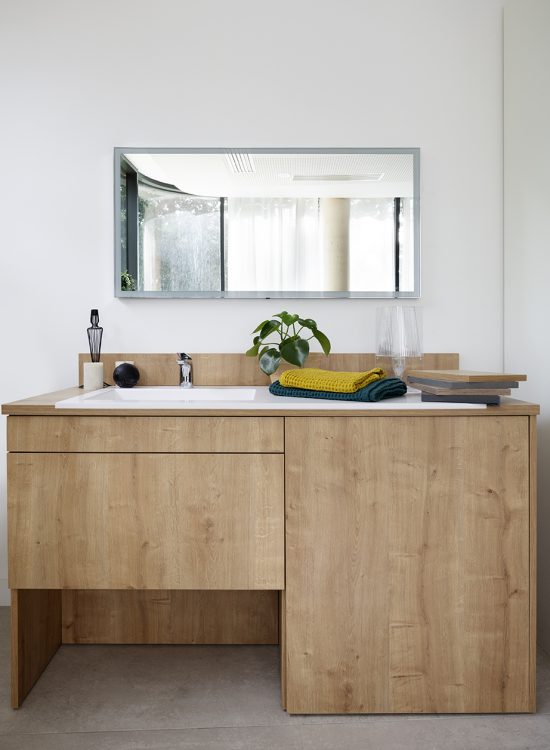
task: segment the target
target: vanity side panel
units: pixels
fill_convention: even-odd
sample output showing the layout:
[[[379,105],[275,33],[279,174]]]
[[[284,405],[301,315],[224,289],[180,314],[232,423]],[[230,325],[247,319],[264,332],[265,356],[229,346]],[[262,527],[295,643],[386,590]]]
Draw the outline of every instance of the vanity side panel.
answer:
[[[537,420],[536,416],[530,416],[529,420],[530,432],[530,698],[530,709],[531,713],[536,713],[536,676],[537,654]]]
[[[61,644],[61,592],[54,590],[22,590],[12,589],[11,594],[11,694],[12,708],[19,708]]]
[[[62,594],[63,643],[77,644],[100,643],[133,644],[275,644],[279,643],[278,606],[278,591],[189,591],[64,590]]]
[[[287,706],[286,694],[287,686],[286,663],[287,658],[286,637],[286,622],[285,599],[285,590],[279,593],[279,645],[280,689],[281,704],[282,708],[286,710]]]
[[[9,584],[12,588],[129,589],[282,589],[284,585],[284,456],[273,454],[80,454],[9,453],[8,460],[8,524]]]
[[[287,710],[292,713],[425,713],[525,712],[531,710],[529,559],[529,417],[469,417],[286,418],[287,587],[285,593]]]
[[[239,417],[101,416],[12,416],[8,417],[8,452],[84,452],[209,453],[230,452],[241,453],[284,452],[284,429],[282,417]]]

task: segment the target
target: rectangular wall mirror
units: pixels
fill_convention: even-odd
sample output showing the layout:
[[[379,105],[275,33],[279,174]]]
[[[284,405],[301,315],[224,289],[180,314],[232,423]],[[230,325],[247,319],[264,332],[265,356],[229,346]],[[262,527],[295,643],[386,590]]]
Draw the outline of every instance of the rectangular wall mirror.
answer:
[[[419,148],[368,149],[220,149],[115,148],[115,295],[122,297],[283,298],[320,297],[406,298],[419,296],[420,265]]]

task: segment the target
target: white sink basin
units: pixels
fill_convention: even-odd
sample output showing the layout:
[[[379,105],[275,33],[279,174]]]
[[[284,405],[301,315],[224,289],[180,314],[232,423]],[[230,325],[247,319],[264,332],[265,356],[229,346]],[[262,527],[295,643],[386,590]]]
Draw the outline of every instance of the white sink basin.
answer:
[[[169,387],[152,387],[120,388],[114,387],[94,392],[90,397],[90,401],[113,401],[117,403],[124,402],[160,402],[219,401],[253,401],[256,394],[256,388],[237,388],[220,387],[184,388],[167,386]]]
[[[207,387],[185,388],[168,386],[166,387],[159,386],[155,387],[145,387],[125,388],[111,387],[82,394],[56,403],[56,408],[150,408],[154,406],[162,408],[199,402],[203,403],[236,402],[249,402],[254,401],[256,394],[256,388],[234,387]]]
[[[99,410],[118,409],[142,409],[147,410],[176,409],[293,410],[330,410],[351,411],[359,409],[422,409],[428,410],[439,409],[443,405],[432,402],[420,402],[420,393],[407,393],[406,396],[373,403],[305,398],[290,398],[275,396],[270,393],[267,387],[194,387],[188,389],[170,386],[166,387],[137,387],[130,389],[111,387],[85,393],[56,403],[55,407],[61,409],[94,409]],[[466,409],[487,408],[483,404],[443,404],[445,409]]]

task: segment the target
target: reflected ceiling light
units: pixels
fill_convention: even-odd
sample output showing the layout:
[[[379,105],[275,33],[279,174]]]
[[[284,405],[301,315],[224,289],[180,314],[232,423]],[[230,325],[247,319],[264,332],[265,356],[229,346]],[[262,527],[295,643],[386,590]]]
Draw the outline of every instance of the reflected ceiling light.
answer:
[[[233,173],[254,173],[255,169],[253,161],[249,154],[241,152],[228,152],[225,156],[230,168]]]
[[[292,179],[295,181],[311,181],[315,182],[322,181],[356,181],[367,182],[380,181],[383,177],[385,173],[370,173],[372,174],[356,175],[294,175]]]

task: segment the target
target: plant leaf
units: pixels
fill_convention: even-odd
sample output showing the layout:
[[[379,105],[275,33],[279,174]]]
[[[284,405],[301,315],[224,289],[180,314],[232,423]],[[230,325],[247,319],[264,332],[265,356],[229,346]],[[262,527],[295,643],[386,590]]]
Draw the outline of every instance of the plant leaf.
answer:
[[[261,329],[259,334],[260,340],[264,339],[272,333],[280,328],[281,322],[277,320],[267,320]]]
[[[298,321],[300,325],[313,331],[317,329],[317,325],[315,321],[311,319],[305,319],[299,318]]]
[[[268,348],[261,356],[259,360],[260,369],[267,375],[270,375],[276,371],[281,361],[281,354],[276,348]]]
[[[299,318],[299,314],[291,314],[285,311],[286,312],[281,313],[281,319],[283,323],[287,326],[289,326],[296,322]]]
[[[261,330],[261,329],[268,321],[269,320],[264,320],[254,329],[252,333],[256,333]]]
[[[325,355],[329,355],[331,348],[331,344],[329,338],[325,334],[318,330],[314,330],[313,335],[320,344]]]
[[[300,339],[300,335],[294,335],[292,336],[288,336],[283,339],[279,344],[279,349],[280,349],[287,343]]]
[[[281,313],[277,314],[276,314],[272,317],[281,318],[282,320],[283,316],[288,315],[287,311],[282,311]]]
[[[287,340],[281,347],[281,355],[286,361],[299,367],[302,367],[309,353],[309,344],[307,340],[299,338],[297,339]]]
[[[260,344],[259,343],[255,343],[251,348],[246,351],[246,356],[251,356],[249,357],[256,356],[258,353],[259,348]]]

